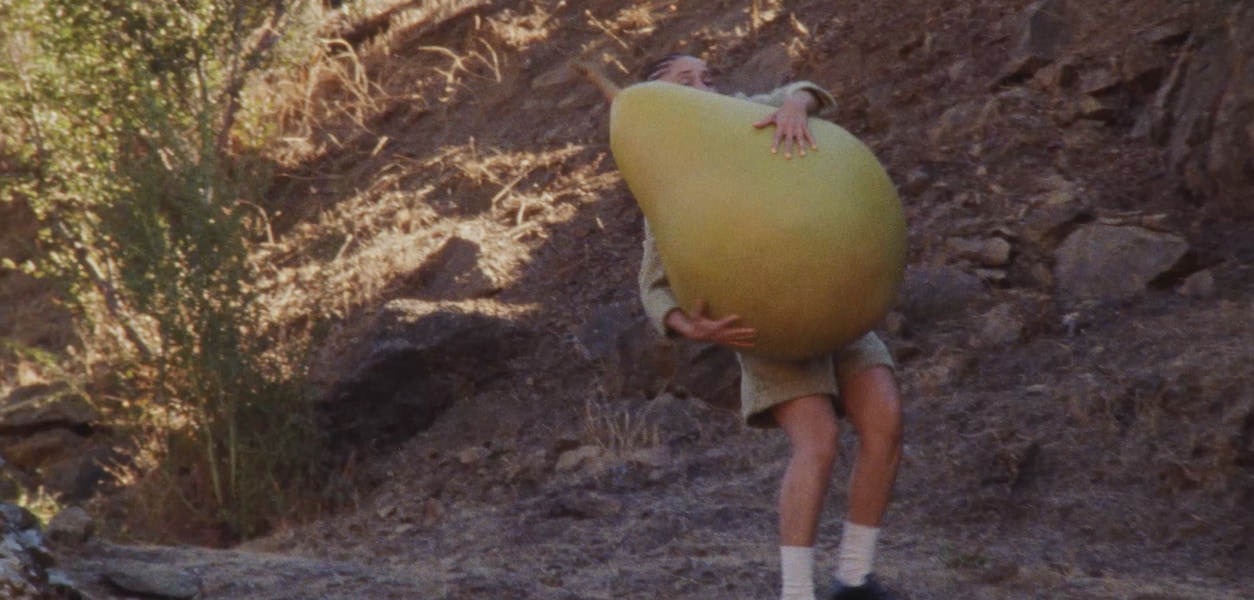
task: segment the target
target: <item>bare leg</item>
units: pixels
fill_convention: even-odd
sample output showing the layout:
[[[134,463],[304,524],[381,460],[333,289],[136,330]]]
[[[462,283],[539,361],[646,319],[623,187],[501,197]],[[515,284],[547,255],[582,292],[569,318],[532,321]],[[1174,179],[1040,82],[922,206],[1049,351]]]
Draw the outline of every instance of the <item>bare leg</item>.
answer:
[[[841,385],[843,405],[850,422],[859,435],[859,444],[849,488],[848,520],[859,525],[878,527],[889,504],[901,457],[902,433],[901,398],[892,370],[887,367],[879,366],[858,371]]]
[[[782,481],[779,500],[781,546],[812,547],[838,449],[838,431],[836,417],[829,397],[816,395],[800,397],[772,408],[773,416],[791,440],[792,453]]]

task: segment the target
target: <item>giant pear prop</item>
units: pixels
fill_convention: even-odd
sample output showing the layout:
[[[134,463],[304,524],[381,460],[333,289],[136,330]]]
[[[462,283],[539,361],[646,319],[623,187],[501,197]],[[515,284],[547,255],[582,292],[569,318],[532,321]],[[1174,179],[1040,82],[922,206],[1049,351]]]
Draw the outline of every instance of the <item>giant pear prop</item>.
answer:
[[[819,148],[789,160],[770,153],[773,131],[751,127],[775,109],[745,100],[662,82],[648,82],[623,89],[611,107],[611,150],[622,175],[650,225],[670,283],[681,306],[690,311],[704,299],[712,316],[741,315],[743,324],[758,330],[757,341],[749,353],[782,360],[797,360],[828,353],[863,336],[890,310],[904,273],[906,244],[904,212],[893,184],[874,154],[845,129],[813,117],[808,124]]]

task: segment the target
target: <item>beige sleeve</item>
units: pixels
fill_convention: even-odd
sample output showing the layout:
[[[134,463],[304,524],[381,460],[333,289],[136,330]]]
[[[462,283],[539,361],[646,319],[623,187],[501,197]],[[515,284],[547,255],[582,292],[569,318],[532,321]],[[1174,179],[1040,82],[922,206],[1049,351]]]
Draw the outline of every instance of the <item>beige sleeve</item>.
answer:
[[[649,320],[658,332],[669,337],[675,335],[664,323],[665,316],[672,310],[680,307],[670,287],[652,232],[646,222],[644,229],[643,256],[638,280],[642,304]]]
[[[745,97],[745,99],[757,103],[778,107],[790,96],[797,91],[807,91],[813,95],[817,105],[809,114],[817,114],[835,107],[836,102],[832,95],[820,86],[808,81],[798,81],[775,89],[768,93]]]

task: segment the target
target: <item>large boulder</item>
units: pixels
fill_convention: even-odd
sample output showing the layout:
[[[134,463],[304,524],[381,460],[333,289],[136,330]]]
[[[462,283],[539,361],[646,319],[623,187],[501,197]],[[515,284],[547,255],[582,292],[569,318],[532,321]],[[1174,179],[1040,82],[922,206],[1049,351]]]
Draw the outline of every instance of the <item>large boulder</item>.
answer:
[[[1179,237],[1138,227],[1095,224],[1082,227],[1070,235],[1056,251],[1056,277],[1061,292],[1068,298],[1074,300],[1117,300],[1131,298],[1142,293],[1153,280],[1167,272],[1181,260],[1189,250],[1189,244]]]
[[[977,314],[991,303],[991,298],[979,277],[955,266],[940,266],[918,265],[907,269],[898,306],[902,313],[916,328],[932,324],[965,319]]]
[[[11,392],[6,400],[0,404],[0,433],[17,433],[57,427],[73,429],[87,426],[98,418],[98,413],[86,397],[62,384],[37,384],[21,387]]]
[[[698,398],[716,406],[734,408],[739,407],[739,369],[733,352],[716,346],[666,340],[656,333],[645,317],[638,301],[633,300],[605,305],[594,312],[576,335],[581,353],[597,366],[603,387],[611,396],[654,398],[666,393]]]
[[[144,597],[167,598],[177,600],[190,600],[199,596],[202,585],[201,578],[183,569],[137,561],[120,561],[103,573],[106,580],[121,589]]]
[[[319,407],[325,431],[331,436],[333,446],[344,451],[362,448],[391,448],[430,426],[457,398],[472,394],[477,387],[508,373],[510,360],[530,346],[533,333],[510,321],[456,310],[430,311],[430,305],[420,301],[398,300],[388,304],[378,316],[355,371],[335,385]]]
[[[999,83],[1009,83],[1029,78],[1042,68],[1062,58],[1077,36],[1080,16],[1068,0],[1039,0],[1028,7],[1023,16],[1018,37],[999,78]]]
[[[1166,82],[1159,90],[1141,124],[1143,130],[1165,146],[1168,161],[1185,191],[1193,196],[1207,201],[1210,209],[1254,216],[1254,124],[1254,34],[1254,4],[1247,2],[1206,3]],[[1173,41],[1181,38],[1168,36],[1162,40]]]
[[[7,600],[47,600],[63,598],[82,598],[81,594],[65,574],[56,568],[55,559],[46,544],[37,518],[24,508],[10,504],[0,504],[0,598]]]

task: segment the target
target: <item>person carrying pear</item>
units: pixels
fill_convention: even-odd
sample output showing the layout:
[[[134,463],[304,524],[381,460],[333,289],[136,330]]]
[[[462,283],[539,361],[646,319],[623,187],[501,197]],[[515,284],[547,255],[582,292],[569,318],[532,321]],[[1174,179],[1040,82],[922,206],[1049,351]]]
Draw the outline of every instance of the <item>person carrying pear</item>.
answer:
[[[743,419],[751,427],[780,427],[791,442],[791,453],[779,490],[779,529],[782,587],[781,600],[816,600],[814,580],[814,547],[819,521],[838,452],[839,418],[845,418],[858,434],[859,442],[850,480],[847,512],[837,553],[832,600],[892,600],[896,598],[871,572],[882,519],[887,511],[902,452],[902,399],[896,382],[893,359],[883,342],[872,332],[829,355],[798,361],[773,360],[738,351],[752,349],[758,332],[739,323],[739,316],[710,317],[705,301],[697,301],[690,312],[683,309],[673,294],[651,230],[646,222],[643,259],[639,275],[640,296],[647,316],[660,333],[735,349],[742,370],[741,393]],[[745,99],[777,108],[763,120],[743,126],[774,129],[773,142],[761,160],[801,160],[817,147],[807,125],[808,116],[835,104],[832,95],[817,85],[802,81]],[[648,66],[645,81],[663,81],[712,93],[710,68],[701,60],[690,55],[670,55]],[[613,89],[601,84],[608,98],[613,98]]]

